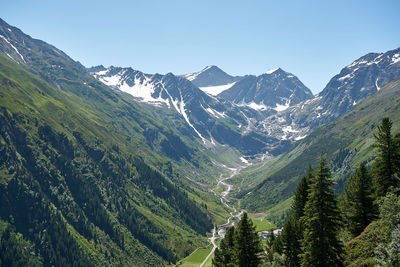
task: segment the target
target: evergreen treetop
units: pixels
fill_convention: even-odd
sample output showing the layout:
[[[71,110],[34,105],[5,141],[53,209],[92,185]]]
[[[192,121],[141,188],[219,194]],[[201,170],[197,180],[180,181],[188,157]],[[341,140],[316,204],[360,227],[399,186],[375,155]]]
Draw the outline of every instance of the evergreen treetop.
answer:
[[[300,266],[299,254],[301,254],[301,240],[303,237],[303,227],[299,219],[304,215],[304,210],[308,195],[308,191],[313,174],[313,168],[309,165],[305,176],[303,176],[296,189],[294,194],[293,201],[291,208],[291,212],[288,219],[284,225],[281,238],[283,245],[283,251],[285,255],[285,266],[293,267]]]
[[[375,191],[376,197],[383,197],[387,193],[390,188],[394,189],[398,187],[400,183],[398,175],[400,166],[400,152],[398,148],[399,144],[398,140],[393,138],[391,131],[392,125],[392,121],[388,118],[384,118],[378,127],[377,133],[373,136],[375,136],[375,142],[374,146],[377,148],[378,152],[373,167],[375,175],[374,180]]]
[[[234,253],[233,249],[234,245],[234,231],[235,233],[234,227],[231,227],[226,230],[226,233],[224,237],[221,241],[219,248],[216,248],[215,252],[214,253],[214,257],[212,261],[212,265],[215,266],[222,267],[233,266],[234,258]]]
[[[296,190],[294,194],[292,206],[291,210],[295,219],[300,219],[304,214],[304,208],[307,201],[309,185],[311,180],[313,176],[313,170],[311,166],[312,165],[309,165],[305,176],[303,176],[301,180],[297,186]]]
[[[234,244],[235,252],[235,260],[236,266],[247,267],[259,266],[262,260],[260,255],[263,250],[261,246],[260,240],[252,221],[248,217],[247,213],[244,212],[241,219],[237,225],[235,231],[235,236]]]
[[[304,236],[302,243],[301,266],[308,266],[312,267],[323,266],[343,266],[342,259],[342,246],[337,237],[341,222],[334,192],[332,188],[333,182],[331,177],[327,159],[325,155],[321,155],[319,164],[315,174],[311,181],[309,192],[302,221],[304,225]]]
[[[354,174],[349,177],[346,183],[343,196],[343,214],[347,222],[348,222],[349,230],[353,237],[359,235],[365,228],[374,218],[376,213],[375,211],[373,202],[374,202],[372,186],[372,181],[371,176],[366,167],[364,163],[361,163],[359,167]]]

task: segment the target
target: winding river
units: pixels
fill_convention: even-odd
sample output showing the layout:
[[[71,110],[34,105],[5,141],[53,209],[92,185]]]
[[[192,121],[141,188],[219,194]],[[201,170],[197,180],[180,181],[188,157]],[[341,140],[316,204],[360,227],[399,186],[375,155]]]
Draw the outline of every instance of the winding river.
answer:
[[[234,223],[233,218],[240,218],[243,212],[242,210],[238,211],[234,206],[230,204],[230,202],[227,197],[234,187],[226,182],[226,181],[230,179],[239,174],[241,170],[251,165],[250,163],[246,163],[246,165],[236,168],[227,168],[232,172],[228,177],[222,178],[222,174],[217,180],[218,182],[216,188],[221,185],[226,189],[220,194],[220,198],[221,202],[231,210],[230,215],[226,223],[217,226],[211,231],[212,235],[209,240],[213,247],[211,251],[200,265],[200,267],[203,267],[205,264],[213,254],[217,246],[215,242],[218,239],[222,239],[224,236],[227,228],[234,226],[235,222]]]

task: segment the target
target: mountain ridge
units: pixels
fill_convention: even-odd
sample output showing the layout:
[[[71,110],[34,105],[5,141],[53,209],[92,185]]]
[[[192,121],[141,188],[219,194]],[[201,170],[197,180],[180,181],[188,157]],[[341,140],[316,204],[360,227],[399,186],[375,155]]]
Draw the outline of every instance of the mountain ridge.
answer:
[[[279,151],[285,150],[289,144],[287,141],[282,141],[272,136],[267,136],[261,131],[253,131],[255,123],[270,113],[275,111],[269,109],[260,111],[244,106],[235,105],[226,100],[208,95],[185,78],[176,76],[171,73],[165,75],[157,74],[145,74],[130,68],[110,67],[105,69],[96,67],[97,72],[91,72],[92,75],[100,81],[116,90],[125,91],[141,101],[154,106],[165,111],[165,107],[169,111],[173,110],[182,116],[188,125],[192,128],[194,132],[201,140],[206,147],[214,146],[218,143],[223,145],[227,144],[236,148],[242,153],[246,155],[251,155],[268,152],[274,154],[280,153]]]
[[[261,107],[270,108],[280,111],[284,110],[288,107],[310,98],[313,96],[312,92],[294,75],[285,71],[280,68],[276,68],[260,75],[247,75],[237,82],[230,88],[217,95],[220,97],[240,105],[251,105],[252,102]]]
[[[392,119],[395,125],[393,129],[394,133],[399,132],[400,104],[400,76],[394,80],[383,87],[383,88],[356,105],[354,109],[328,124],[322,126],[300,141],[290,150],[274,161],[266,164],[263,168],[265,175],[257,175],[258,185],[248,191],[244,190],[239,196],[245,208],[260,210],[264,207],[269,207],[290,197],[297,183],[303,174],[301,166],[313,165],[317,163],[319,154],[323,152],[328,154],[332,164],[332,174],[337,183],[336,188],[340,193],[348,175],[353,172],[360,163],[364,162],[368,165],[373,159],[373,137],[375,128],[384,116]],[[272,188],[276,188],[273,193],[267,193]],[[251,176],[251,172],[247,175]]]

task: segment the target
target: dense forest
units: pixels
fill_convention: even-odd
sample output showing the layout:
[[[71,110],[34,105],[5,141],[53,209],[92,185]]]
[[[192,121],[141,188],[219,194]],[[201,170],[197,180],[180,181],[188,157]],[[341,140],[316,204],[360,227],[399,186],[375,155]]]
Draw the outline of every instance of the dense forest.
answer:
[[[237,226],[228,229],[215,254],[213,266],[286,266],[290,267],[307,266],[400,266],[400,133],[393,137],[392,130],[392,121],[388,118],[384,118],[378,127],[375,136],[376,157],[370,169],[362,162],[356,171],[347,179],[343,193],[337,198],[334,189],[335,183],[331,176],[329,164],[326,155],[322,154],[317,167],[308,166],[305,174],[298,185],[294,194],[290,214],[283,227],[282,234],[278,236],[271,235],[265,244],[261,244],[251,220],[244,214]]]

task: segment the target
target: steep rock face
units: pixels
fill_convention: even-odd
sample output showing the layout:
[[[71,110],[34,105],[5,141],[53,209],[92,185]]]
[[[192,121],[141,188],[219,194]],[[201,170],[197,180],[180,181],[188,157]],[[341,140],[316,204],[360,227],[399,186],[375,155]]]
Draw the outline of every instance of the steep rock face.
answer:
[[[9,58],[18,64],[21,64],[30,67],[30,71],[38,74],[48,82],[55,84],[54,80],[58,77],[62,76],[69,80],[78,79],[77,73],[86,72],[85,67],[78,62],[73,60],[63,52],[57,48],[43,41],[32,38],[24,33],[19,29],[8,24],[4,21],[0,19],[0,50]]]
[[[89,68],[88,70],[93,76],[105,84],[116,90],[119,90],[127,93],[135,97],[139,101],[159,106],[163,104],[169,107],[175,108],[179,113],[183,114],[183,110],[186,102],[189,102],[195,98],[198,102],[213,102],[212,98],[200,90],[190,82],[182,78],[169,73],[165,75],[157,74],[146,74],[140,71],[131,68],[111,67],[107,69],[101,66]]]
[[[182,77],[176,76],[171,73],[165,75],[155,74],[145,74],[139,71],[129,68],[111,67],[107,69],[101,66],[88,69],[94,77],[115,90],[126,92],[135,97],[138,101],[155,106],[162,112],[176,112],[180,114],[185,121],[193,130],[194,135],[200,138],[204,145],[208,147],[218,144],[229,145],[238,149],[244,154],[251,155],[262,153],[270,153],[276,155],[287,149],[290,144],[287,140],[281,140],[272,136],[267,136],[264,131],[258,131],[256,126],[258,121],[276,112],[271,109],[260,111],[244,106],[239,106],[223,99],[217,98],[205,93],[188,80]]]
[[[237,82],[229,89],[222,92],[218,95],[220,97],[240,105],[248,105],[260,108],[260,109],[269,107],[279,111],[281,111],[304,100],[312,98],[312,93],[297,77],[290,73],[286,72],[279,68],[267,72],[258,76],[248,75]]]
[[[312,131],[320,126],[330,122],[353,109],[353,107],[364,99],[378,91],[387,83],[400,75],[400,47],[385,53],[370,53],[358,59],[351,64],[342,69],[341,72],[332,78],[322,92],[310,99],[308,99],[273,115],[265,118],[259,125],[263,128],[268,130],[270,135],[286,137],[293,140],[299,140],[305,137]]]
[[[370,53],[358,59],[351,64],[342,69],[340,73],[332,78],[324,89],[320,94],[321,98],[320,104],[324,111],[328,111],[328,118],[337,118],[348,111],[361,100],[373,94],[390,81],[400,75],[400,48],[389,51],[385,53]]]

